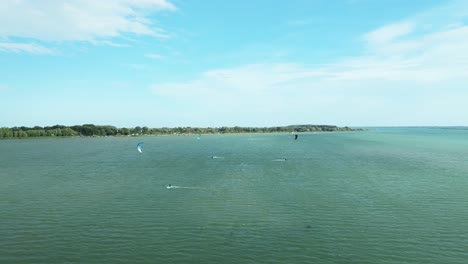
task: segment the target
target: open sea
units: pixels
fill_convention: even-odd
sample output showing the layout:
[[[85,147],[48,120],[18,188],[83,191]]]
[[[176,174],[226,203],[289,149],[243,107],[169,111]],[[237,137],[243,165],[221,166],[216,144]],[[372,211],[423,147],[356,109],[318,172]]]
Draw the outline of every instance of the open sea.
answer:
[[[198,141],[196,136],[127,137],[0,140],[0,263],[26,264],[87,263],[217,263],[370,263],[438,263],[443,264],[468,263],[468,130],[435,128],[372,128],[366,132],[313,133],[299,134],[298,140],[287,134],[204,135]],[[143,142],[141,154],[136,147],[139,142]],[[174,188],[166,188],[170,183]]]

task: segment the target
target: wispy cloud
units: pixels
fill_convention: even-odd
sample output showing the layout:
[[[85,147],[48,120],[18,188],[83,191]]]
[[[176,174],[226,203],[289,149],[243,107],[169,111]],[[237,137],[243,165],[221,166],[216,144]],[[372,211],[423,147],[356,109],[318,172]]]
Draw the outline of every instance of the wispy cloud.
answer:
[[[38,54],[55,54],[54,50],[45,47],[34,43],[20,43],[4,42],[0,42],[0,51],[8,52],[23,53],[23,52],[27,53]]]
[[[110,84],[111,87],[117,89],[125,89],[130,87],[131,85],[130,83],[126,82],[119,81],[115,81]]]
[[[135,70],[140,70],[145,69],[145,65],[141,64],[127,64],[128,67]]]
[[[398,37],[407,35],[411,33],[414,29],[415,25],[409,22],[405,22],[401,23],[397,23],[388,25],[377,29],[364,35],[364,39],[373,45],[377,45],[384,44],[397,39]]]
[[[89,0],[62,1],[52,0],[37,1],[31,0],[17,1],[13,0],[5,0],[0,2],[0,37],[19,38],[46,42],[51,41],[83,41],[93,43],[105,43],[116,44],[109,39],[124,36],[128,34],[152,36],[158,38],[167,38],[170,34],[152,22],[149,17],[153,12],[164,11],[175,11],[176,7],[167,0],[103,0],[99,1]]]
[[[366,55],[352,57],[332,62],[328,65],[312,66],[290,63],[251,64],[232,68],[210,70],[202,73],[195,79],[185,82],[173,82],[154,84],[151,88],[156,95],[172,100],[190,104],[200,111],[200,115],[210,115],[214,112],[228,116],[232,108],[243,114],[246,121],[249,115],[267,119],[274,117],[280,118],[285,113],[301,113],[301,119],[291,120],[291,115],[283,116],[285,122],[321,121],[324,111],[328,119],[322,121],[339,123],[350,122],[356,124],[365,122],[395,125],[408,124],[434,124],[433,117],[438,117],[440,122],[447,122],[451,124],[468,124],[468,118],[460,113],[461,102],[468,100],[468,91],[465,87],[468,82],[468,26],[463,23],[466,16],[459,15],[447,17],[442,21],[436,10],[381,27],[362,35],[363,46],[366,50]],[[437,21],[429,30],[426,24]]]
[[[7,90],[9,88],[7,86],[3,85],[0,84],[0,92],[3,92]]]
[[[145,54],[145,57],[153,59],[161,59],[162,57],[162,55],[158,54],[151,53],[149,54]]]

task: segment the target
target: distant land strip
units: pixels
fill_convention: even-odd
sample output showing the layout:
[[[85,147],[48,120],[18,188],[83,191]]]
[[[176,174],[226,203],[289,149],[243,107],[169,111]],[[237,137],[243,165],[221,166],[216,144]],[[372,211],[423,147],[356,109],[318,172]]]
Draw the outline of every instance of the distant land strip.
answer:
[[[213,128],[209,127],[205,128],[191,127],[179,127],[169,128],[165,127],[159,128],[149,128],[145,126],[141,127],[137,126],[133,128],[118,128],[114,126],[106,125],[83,124],[83,125],[66,126],[60,125],[41,127],[40,126],[28,127],[23,126],[19,127],[13,127],[9,128],[5,127],[0,128],[0,138],[24,138],[47,137],[77,137],[81,136],[85,137],[116,136],[132,136],[155,135],[170,135],[215,134],[250,133],[277,133],[286,132],[290,133],[313,132],[355,131],[364,131],[364,129],[358,129],[347,127],[340,127],[332,125],[294,125],[284,126],[262,127],[241,127],[237,126],[231,127],[217,127]]]

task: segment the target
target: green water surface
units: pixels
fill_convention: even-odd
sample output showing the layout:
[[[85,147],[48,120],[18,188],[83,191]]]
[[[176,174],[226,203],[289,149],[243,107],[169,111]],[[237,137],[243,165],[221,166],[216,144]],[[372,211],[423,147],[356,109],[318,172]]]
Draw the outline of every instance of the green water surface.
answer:
[[[197,140],[196,136],[0,140],[0,263],[296,263],[468,263],[468,130],[429,128],[374,128],[367,132],[319,133],[301,134],[296,141],[288,134],[206,135]],[[137,153],[137,142],[143,142],[143,153]],[[177,187],[167,190],[168,183]]]

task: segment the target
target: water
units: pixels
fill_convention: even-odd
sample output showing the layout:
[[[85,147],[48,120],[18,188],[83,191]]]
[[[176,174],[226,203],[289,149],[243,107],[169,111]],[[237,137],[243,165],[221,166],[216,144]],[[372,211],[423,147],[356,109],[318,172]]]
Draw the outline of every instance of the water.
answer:
[[[197,137],[91,138],[0,140],[0,263],[297,263],[466,263],[468,254],[468,130],[396,128],[392,129],[374,129],[368,132],[301,134],[296,142],[289,134],[243,135],[217,135]],[[137,153],[136,145],[141,140],[143,153]],[[177,187],[167,190],[168,183]]]

